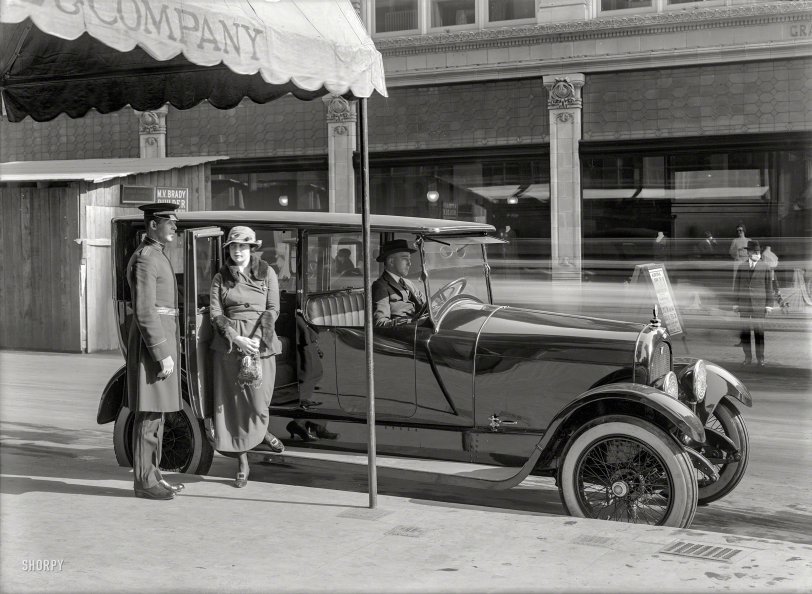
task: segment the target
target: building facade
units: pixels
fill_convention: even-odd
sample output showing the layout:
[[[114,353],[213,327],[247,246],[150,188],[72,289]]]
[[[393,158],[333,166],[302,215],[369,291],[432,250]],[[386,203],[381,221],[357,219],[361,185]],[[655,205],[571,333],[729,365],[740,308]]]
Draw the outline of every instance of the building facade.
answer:
[[[390,96],[369,99],[370,190],[372,212],[488,221],[513,240],[512,258],[548,261],[552,278],[580,278],[581,268],[594,257],[626,257],[624,244],[639,257],[657,257],[657,236],[670,239],[675,258],[710,232],[724,254],[739,222],[747,225],[749,237],[770,239],[781,256],[808,259],[804,240],[812,233],[812,1],[753,2],[745,0],[355,0],[355,4],[383,56]],[[282,209],[356,211],[359,206],[353,166],[356,137],[355,105],[337,96],[307,103],[288,97],[262,106],[246,101],[228,112],[202,105],[184,112],[169,107],[165,120],[165,151],[168,156],[228,155],[230,160],[212,165],[211,205],[216,209]],[[90,115],[75,121],[63,116],[49,122],[1,123],[2,161],[139,156],[139,116],[125,109],[113,115]]]

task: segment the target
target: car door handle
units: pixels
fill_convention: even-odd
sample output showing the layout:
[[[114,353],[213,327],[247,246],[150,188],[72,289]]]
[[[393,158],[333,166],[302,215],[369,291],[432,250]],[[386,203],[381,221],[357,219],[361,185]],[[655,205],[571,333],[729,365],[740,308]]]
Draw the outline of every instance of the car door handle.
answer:
[[[503,425],[517,425],[519,421],[507,419],[504,420],[499,417],[493,414],[489,419],[490,423],[489,424],[491,431],[496,432]]]

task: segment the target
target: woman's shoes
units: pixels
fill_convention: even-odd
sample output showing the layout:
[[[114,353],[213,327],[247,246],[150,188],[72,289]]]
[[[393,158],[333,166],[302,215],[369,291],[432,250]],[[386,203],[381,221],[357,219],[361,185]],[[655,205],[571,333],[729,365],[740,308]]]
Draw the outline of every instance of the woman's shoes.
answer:
[[[243,488],[247,486],[247,473],[242,472],[238,472],[235,480],[232,485],[236,488]]]
[[[286,427],[292,439],[298,438],[305,442],[317,440],[318,438],[317,436],[309,432],[295,421],[290,421]]]
[[[320,425],[316,423],[309,421],[305,423],[305,428],[308,433],[322,439],[327,439],[334,440],[338,438],[339,434],[329,431],[324,425]]]
[[[285,450],[284,444],[279,439],[269,432],[266,432],[265,438],[263,440],[264,443],[268,445],[272,452],[277,453],[283,453]]]

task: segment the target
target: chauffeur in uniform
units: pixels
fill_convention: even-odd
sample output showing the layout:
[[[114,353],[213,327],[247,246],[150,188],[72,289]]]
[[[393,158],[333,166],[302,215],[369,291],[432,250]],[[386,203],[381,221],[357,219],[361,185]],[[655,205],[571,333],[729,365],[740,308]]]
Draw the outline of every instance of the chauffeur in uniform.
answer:
[[[178,295],[173,267],[164,252],[164,247],[175,239],[177,217],[174,212],[176,204],[156,203],[142,206],[147,234],[130,259],[127,268],[127,275],[134,311],[134,321],[130,327],[127,345],[127,366],[128,407],[134,412],[133,445],[134,492],[136,497],[159,500],[170,500],[185,487],[181,484],[172,484],[162,478],[159,467],[163,429],[163,413],[179,411],[182,407],[179,365]]]
[[[385,269],[381,276],[372,284],[373,318],[374,326],[382,328],[390,328],[408,322],[425,303],[425,298],[418,288],[404,277],[409,273],[411,262],[411,256],[416,250],[409,247],[408,242],[402,239],[397,239],[386,243],[382,246],[380,255],[375,259],[379,262],[384,262]]]

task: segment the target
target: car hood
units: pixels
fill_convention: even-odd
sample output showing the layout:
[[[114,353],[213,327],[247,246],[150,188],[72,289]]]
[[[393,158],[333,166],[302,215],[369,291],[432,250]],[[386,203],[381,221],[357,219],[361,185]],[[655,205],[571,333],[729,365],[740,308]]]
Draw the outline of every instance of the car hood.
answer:
[[[584,364],[592,363],[612,366],[625,367],[633,365],[636,341],[645,324],[625,322],[565,314],[510,307],[494,307],[481,329],[476,351],[477,357],[483,364],[490,357],[523,359],[527,360],[542,359],[548,361],[578,361]]]

